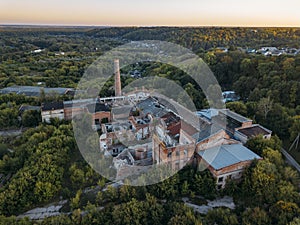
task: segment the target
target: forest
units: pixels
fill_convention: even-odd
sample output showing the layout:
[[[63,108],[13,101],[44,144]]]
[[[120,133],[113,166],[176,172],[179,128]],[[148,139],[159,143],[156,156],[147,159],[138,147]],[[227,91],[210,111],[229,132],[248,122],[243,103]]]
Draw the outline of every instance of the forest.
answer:
[[[42,85],[46,87],[75,87],[90,64],[110,49],[132,41],[145,40],[156,40],[167,41],[181,45],[191,50],[205,61],[216,77],[223,91],[232,89],[241,97],[240,101],[226,103],[226,107],[249,118],[273,131],[272,140],[264,140],[261,136],[248,141],[247,146],[265,159],[256,161],[245,171],[240,181],[232,181],[221,191],[216,191],[214,179],[208,171],[199,172],[194,168],[188,166],[172,177],[158,184],[144,187],[134,187],[123,185],[117,188],[113,187],[110,182],[95,172],[83,159],[77,147],[70,122],[53,120],[50,124],[42,123],[39,111],[30,110],[23,112],[19,110],[22,105],[40,106],[43,102],[68,99],[68,96],[50,96],[30,97],[14,94],[0,95],[0,130],[23,129],[23,133],[19,137],[0,136],[0,175],[7,178],[0,186],[0,224],[202,224],[287,224],[291,225],[300,224],[299,174],[291,167],[287,165],[280,151],[281,147],[288,148],[300,132],[300,54],[294,55],[266,56],[261,54],[250,54],[240,49],[270,46],[281,48],[300,48],[300,28],[233,28],[211,27],[200,28],[188,27],[158,27],[96,28],[92,27],[68,28],[4,27],[0,27],[0,88],[16,85]],[[158,76],[172,80],[179,84],[192,99],[197,109],[208,108],[208,103],[199,86],[184,72],[172,66],[153,62],[143,62],[121,68],[122,87],[137,79],[129,75],[135,70],[141,72],[141,77]],[[62,210],[63,214],[40,221],[32,221],[27,218],[20,219],[15,217],[35,207],[46,205],[61,199],[69,200]],[[203,215],[195,212],[184,204],[182,198],[186,197],[196,204],[204,204],[207,200],[224,196],[232,196],[236,205],[234,211],[227,208],[216,208]],[[100,96],[110,96],[114,93],[111,87],[114,81],[110,79],[101,91]],[[300,162],[299,148],[292,150],[291,154]],[[92,195],[86,194],[87,187],[95,190]],[[227,52],[221,51],[220,47],[228,48]]]

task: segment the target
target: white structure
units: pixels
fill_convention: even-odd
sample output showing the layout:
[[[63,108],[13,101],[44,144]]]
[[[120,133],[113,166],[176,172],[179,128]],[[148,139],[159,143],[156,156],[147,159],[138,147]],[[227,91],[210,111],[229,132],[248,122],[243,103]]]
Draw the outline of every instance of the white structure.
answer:
[[[41,109],[42,122],[43,121],[49,123],[51,118],[58,118],[59,120],[63,120],[64,118],[64,107],[63,102],[54,102],[50,103],[46,103],[42,104]]]

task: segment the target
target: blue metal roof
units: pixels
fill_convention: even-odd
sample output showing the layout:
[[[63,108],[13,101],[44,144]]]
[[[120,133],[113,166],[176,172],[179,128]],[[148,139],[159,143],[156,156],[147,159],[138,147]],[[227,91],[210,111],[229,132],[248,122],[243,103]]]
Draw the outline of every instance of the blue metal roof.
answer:
[[[210,120],[213,118],[211,117],[217,116],[219,112],[218,109],[212,108],[208,108],[210,109],[204,109],[200,111],[198,111],[197,110],[196,115],[204,117]]]
[[[230,144],[228,145],[223,145],[210,148],[206,150],[199,151],[198,154],[210,165],[216,170],[218,170],[240,162],[256,159],[262,158],[241,144]]]

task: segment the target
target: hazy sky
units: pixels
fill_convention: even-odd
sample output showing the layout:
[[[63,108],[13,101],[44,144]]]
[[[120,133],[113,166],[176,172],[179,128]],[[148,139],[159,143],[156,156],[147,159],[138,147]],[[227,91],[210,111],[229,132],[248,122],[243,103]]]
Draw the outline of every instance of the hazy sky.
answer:
[[[144,26],[160,25],[193,26],[296,26],[300,27],[300,0],[0,0],[0,24],[51,24],[74,25],[106,25],[127,26],[131,25]]]

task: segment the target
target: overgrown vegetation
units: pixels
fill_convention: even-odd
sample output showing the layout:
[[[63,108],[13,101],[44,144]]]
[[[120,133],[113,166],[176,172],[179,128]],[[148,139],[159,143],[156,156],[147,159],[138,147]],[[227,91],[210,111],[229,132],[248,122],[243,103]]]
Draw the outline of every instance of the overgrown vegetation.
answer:
[[[300,29],[294,28],[116,28],[94,29],[29,29],[1,28],[0,53],[1,57],[0,70],[0,88],[15,85],[35,85],[40,84],[51,87],[75,87],[87,67],[99,56],[109,49],[132,40],[143,40],[152,39],[170,41],[191,49],[208,64],[218,80],[223,90],[233,90],[241,96],[241,102],[226,103],[228,108],[250,118],[272,130],[275,136],[269,141],[259,137],[250,140],[246,145],[265,159],[254,162],[245,172],[240,182],[230,181],[222,192],[216,192],[214,180],[208,171],[198,172],[193,167],[187,167],[172,177],[158,184],[145,187],[133,187],[124,185],[117,189],[107,184],[108,181],[96,173],[83,160],[76,146],[71,125],[67,122],[52,121],[51,125],[41,124],[37,113],[28,111],[20,117],[19,107],[23,104],[38,105],[45,101],[61,100],[65,97],[34,98],[17,95],[0,95],[0,130],[22,127],[31,127],[18,138],[0,137],[0,174],[9,178],[0,189],[0,224],[212,224],[216,223],[221,224],[299,224],[299,174],[290,167],[286,165],[279,150],[282,144],[280,139],[287,143],[293,141],[300,131],[300,55],[288,56],[268,57],[243,53],[236,47],[251,47],[256,48],[264,46],[289,47],[299,47]],[[207,107],[206,99],[199,87],[184,73],[171,66],[158,63],[141,63],[122,68],[122,85],[127,85],[135,79],[127,75],[133,70],[141,71],[141,76],[159,76],[176,81],[191,97],[198,109]],[[35,207],[57,200],[61,197],[69,200],[66,212],[71,210],[71,214],[46,219],[40,222],[33,222],[26,219],[18,220],[13,216]],[[184,205],[182,197],[201,200],[212,199],[224,195],[232,195],[237,206],[235,210],[220,208],[212,210],[206,215],[200,215]],[[112,95],[113,78],[106,83],[101,95]],[[93,186],[98,188],[95,194],[90,196],[85,193],[84,188]],[[214,49],[221,46],[229,47],[229,51],[225,53]],[[43,49],[40,53],[31,52],[37,49]]]

